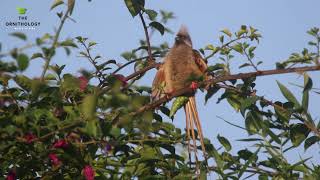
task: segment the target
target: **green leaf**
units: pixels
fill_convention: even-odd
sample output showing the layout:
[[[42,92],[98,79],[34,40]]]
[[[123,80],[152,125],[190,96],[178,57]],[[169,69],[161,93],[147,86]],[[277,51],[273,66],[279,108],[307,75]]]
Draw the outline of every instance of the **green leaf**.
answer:
[[[243,50],[242,45],[241,43],[238,43],[232,46],[233,51],[234,50],[241,54],[243,54]]]
[[[269,179],[267,175],[261,174],[260,176],[259,174],[258,180],[268,180]]]
[[[113,137],[118,138],[121,134],[121,129],[116,127],[113,127],[110,131],[110,133]]]
[[[221,89],[216,86],[210,86],[208,90],[207,89],[207,94],[205,96],[205,105],[209,99],[217,92],[219,91],[217,90]]]
[[[62,4],[64,4],[63,0],[55,0],[51,6],[50,10],[54,9],[56,7]]]
[[[32,80],[30,79],[26,76],[22,75],[19,75],[14,78],[14,79],[17,84],[22,88],[25,90],[29,91],[31,90],[31,86]]]
[[[93,119],[88,121],[87,122],[85,128],[85,132],[89,135],[91,135],[95,137],[96,137],[98,133],[98,129],[96,121]]]
[[[217,70],[224,69],[225,68],[225,64],[218,63],[212,66],[210,66],[207,68],[207,72],[212,72]]]
[[[231,37],[232,35],[233,34],[229,31],[231,30],[225,29],[224,29],[220,32],[222,32],[228,36]]]
[[[75,0],[68,0],[68,5],[69,13],[71,16],[75,5]]]
[[[173,103],[171,108],[169,117],[173,118],[173,117],[180,108],[182,107],[188,102],[189,98],[184,96],[181,96],[177,97]]]
[[[164,27],[161,23],[154,21],[150,23],[149,26],[154,28],[159,31],[161,35],[163,35],[165,31],[165,28]]]
[[[241,101],[241,103],[240,110],[243,115],[244,115],[246,109],[250,107],[251,105],[256,103],[259,98],[256,96],[252,96],[250,97],[249,97]]]
[[[15,37],[16,37],[22,40],[27,40],[27,36],[23,33],[19,32],[15,32],[13,33],[8,34]]]
[[[169,117],[170,117],[170,110],[168,108],[164,106],[160,106],[160,108],[159,108],[161,112]]]
[[[260,115],[253,111],[251,111],[246,114],[245,124],[246,128],[246,129],[249,135],[255,134],[256,133],[261,129],[262,125],[261,126],[262,120],[262,119],[261,115]]]
[[[311,146],[316,143],[320,141],[320,137],[317,136],[313,136],[308,138],[305,140],[304,147],[305,151],[306,150]]]
[[[210,44],[206,46],[205,49],[206,50],[210,50],[214,51],[216,48],[211,44]]]
[[[227,151],[230,151],[232,147],[229,141],[227,140],[229,139],[224,138],[226,137],[220,136],[219,133],[217,137],[219,141],[224,147]]]
[[[257,155],[260,150],[260,148],[259,148],[254,152],[256,153],[251,153],[250,151],[246,150],[239,151],[238,153],[240,157],[246,160],[248,160],[240,170],[239,173],[238,178],[240,178],[251,163],[257,160]]]
[[[29,59],[27,55],[23,54],[19,54],[16,60],[17,60],[17,63],[20,71],[23,71],[28,67],[29,63]]]
[[[291,91],[284,86],[284,85],[277,81],[278,87],[279,87],[281,92],[288,101],[293,103],[295,107],[296,108],[300,108],[300,104],[299,103]]]
[[[94,94],[89,94],[91,95],[87,95],[83,100],[83,102],[81,106],[81,111],[83,115],[87,120],[94,119],[95,117],[96,108],[97,102],[97,96]]]
[[[134,59],[136,57],[134,53],[130,52],[125,52],[120,55],[125,59],[128,60]]]
[[[219,37],[219,40],[222,44],[224,41],[224,35],[222,35]]]
[[[304,87],[303,91],[310,91],[311,90],[313,86],[313,82],[309,75],[306,73],[304,73]]]
[[[294,124],[290,126],[290,138],[293,145],[294,146],[296,147],[300,145],[307,137],[310,131],[304,124],[300,123],[296,124]]]
[[[60,46],[67,46],[77,48],[79,47],[70,39],[68,39],[62,42],[60,42]]]
[[[279,144],[281,144],[281,141],[277,135],[273,133],[270,129],[267,129],[267,133],[268,133],[272,140]]]
[[[239,69],[240,69],[244,67],[247,67],[252,65],[248,63],[245,63],[241,65],[240,64]]]
[[[255,154],[250,151],[246,149],[244,149],[239,151],[238,151],[237,155],[238,153],[239,157],[246,161],[250,159],[250,157],[253,157],[251,156]]]
[[[43,58],[43,57],[42,53],[35,53],[31,56],[30,60],[38,58]]]
[[[281,121],[285,122],[289,122],[290,116],[291,118],[292,111],[290,110],[291,108],[292,110],[293,105],[294,104],[289,102],[287,103],[283,104],[279,102],[275,102],[275,104],[278,106],[274,106],[274,109],[276,114]],[[290,103],[292,106],[292,107],[288,107],[288,105],[285,105]]]
[[[154,20],[156,17],[158,13],[155,11],[150,9],[146,9],[144,12],[148,15],[150,20]]]
[[[224,161],[223,161],[221,156],[216,148],[211,144],[209,145],[210,149],[207,150],[209,155],[214,157],[214,159],[217,165],[217,167],[222,169],[224,164]]]
[[[304,73],[304,87],[303,92],[302,103],[302,107],[305,113],[309,112],[308,111],[309,99],[309,92],[312,88],[313,84],[312,80],[308,75],[307,73]]]
[[[91,47],[97,44],[96,42],[89,42],[88,47]]]
[[[143,9],[145,4],[145,0],[125,0],[125,3],[128,9],[132,16],[133,17],[134,17]]]

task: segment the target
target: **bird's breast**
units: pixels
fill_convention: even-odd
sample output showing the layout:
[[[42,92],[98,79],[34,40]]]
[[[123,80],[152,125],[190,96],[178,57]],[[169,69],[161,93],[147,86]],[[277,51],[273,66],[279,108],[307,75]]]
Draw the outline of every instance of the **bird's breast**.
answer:
[[[189,80],[191,75],[195,75],[197,76],[202,75],[202,73],[199,69],[194,60],[192,47],[186,46],[182,46],[180,47],[173,47],[168,54],[165,60],[165,67],[166,71],[165,73],[166,79],[168,86],[169,91],[176,90],[183,88],[189,84]]]

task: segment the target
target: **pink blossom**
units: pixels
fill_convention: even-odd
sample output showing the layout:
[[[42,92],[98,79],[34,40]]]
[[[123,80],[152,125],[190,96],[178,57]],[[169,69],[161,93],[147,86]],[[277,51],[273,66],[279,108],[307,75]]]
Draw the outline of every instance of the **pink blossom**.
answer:
[[[53,144],[53,148],[67,148],[68,147],[68,143],[63,139],[57,141]]]
[[[16,173],[14,171],[10,171],[7,176],[6,179],[7,180],[16,180]]]
[[[58,158],[56,154],[52,153],[51,153],[48,155],[50,160],[52,164],[52,165],[56,166],[60,164],[61,162]]]
[[[80,82],[79,87],[81,91],[84,91],[88,85],[88,81],[89,82],[87,78],[83,76],[81,76],[78,78]]]
[[[89,165],[87,165],[83,168],[82,172],[83,170],[83,175],[85,176],[86,180],[94,180],[95,173],[94,169]]]
[[[127,84],[127,80],[125,76],[121,74],[114,74],[114,77],[120,81],[122,82],[122,86],[126,86]]]
[[[32,143],[34,140],[35,139],[37,138],[34,134],[30,133],[27,134],[23,136],[25,137],[23,137],[28,144]]]

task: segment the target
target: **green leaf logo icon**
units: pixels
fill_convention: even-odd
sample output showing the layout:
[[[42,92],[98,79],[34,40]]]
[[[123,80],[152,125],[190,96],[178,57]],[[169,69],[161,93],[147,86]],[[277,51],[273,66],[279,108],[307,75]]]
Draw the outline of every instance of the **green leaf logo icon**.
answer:
[[[25,14],[27,10],[26,8],[16,7],[18,8],[16,8],[19,14]]]

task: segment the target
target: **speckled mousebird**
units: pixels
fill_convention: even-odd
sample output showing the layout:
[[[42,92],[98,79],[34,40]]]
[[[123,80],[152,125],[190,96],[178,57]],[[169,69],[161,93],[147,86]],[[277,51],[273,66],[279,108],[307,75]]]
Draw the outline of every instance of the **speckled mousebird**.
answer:
[[[191,38],[186,27],[182,25],[179,31],[176,36],[174,45],[172,47],[164,58],[164,62],[159,68],[154,79],[152,87],[152,99],[156,100],[168,94],[186,87],[189,87],[195,90],[197,89],[197,84],[190,81],[190,77],[198,77],[203,76],[206,80],[209,76],[206,74],[207,66],[206,62],[196,50],[193,50]],[[204,155],[206,158],[206,154],[202,130],[197,110],[194,93],[185,95],[189,97],[189,101],[185,104],[184,108],[186,116],[186,127],[188,142],[188,150],[190,156],[190,136],[193,142],[193,147],[197,147],[196,142],[196,134],[194,130],[196,128],[198,132],[200,139],[201,147]],[[198,161],[196,148],[192,148],[194,152],[196,161]]]

